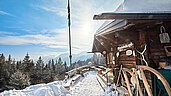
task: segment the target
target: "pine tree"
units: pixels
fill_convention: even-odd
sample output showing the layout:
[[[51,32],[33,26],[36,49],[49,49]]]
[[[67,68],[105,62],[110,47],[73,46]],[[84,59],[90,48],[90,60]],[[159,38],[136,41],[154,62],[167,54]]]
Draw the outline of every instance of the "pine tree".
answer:
[[[22,68],[22,64],[21,60],[19,61],[17,61],[16,68],[18,70],[22,70],[23,66]]]
[[[66,73],[68,70],[67,65],[65,60],[64,64],[65,70]]]
[[[64,68],[63,63],[61,58],[60,56],[58,60],[57,69],[59,74],[63,74],[65,70],[65,66]]]
[[[43,60],[41,58],[41,56],[40,56],[37,62],[36,66],[36,70],[38,70],[42,75],[44,65]]]
[[[53,58],[52,60],[52,71],[54,74],[55,70],[55,64]]]
[[[48,70],[50,71],[52,68],[52,64],[51,60],[49,60],[47,66]]]
[[[24,74],[29,74],[27,75],[31,78],[30,79],[31,84],[35,84],[36,83],[35,80],[36,76],[34,63],[33,60],[31,60],[28,53],[27,54],[25,57],[21,66],[22,69],[21,69]]]
[[[7,70],[11,70],[12,62],[12,60],[11,55],[9,55],[7,63],[8,63],[9,69]]]
[[[22,89],[30,85],[30,79],[28,75],[21,73],[23,72],[18,71],[16,72],[13,74],[12,74],[10,78],[10,82],[9,82],[11,86],[12,86],[16,89]]]
[[[33,67],[31,63],[32,63],[28,54],[28,52],[24,59],[22,65],[23,68],[22,69],[23,73],[24,72],[30,73],[28,72],[32,71],[32,67]]]
[[[10,67],[11,73],[13,73],[17,70],[16,65],[15,61],[16,63],[15,58],[12,62]]]
[[[9,67],[6,61],[5,62],[5,57],[2,53],[1,55],[0,60],[0,89],[5,89],[6,89],[6,85],[8,85],[10,74],[8,70]],[[2,90],[0,90],[0,91],[1,91]]]
[[[63,63],[61,57],[59,57],[58,61],[58,65],[62,65]]]
[[[43,81],[43,77],[44,73],[43,75],[44,68],[44,64],[42,58],[41,60],[41,56],[40,56],[36,64],[36,66],[34,74],[32,74],[33,78],[32,77],[32,82],[36,84],[44,82]]]
[[[55,73],[58,74],[59,73],[58,68],[58,61],[56,59],[55,66]]]
[[[46,83],[53,81],[54,80],[50,77],[52,77],[50,69],[51,62],[50,59],[47,65],[46,63],[43,73],[43,81]]]
[[[55,75],[54,80],[60,80],[64,79],[66,70],[66,61],[64,66],[64,63],[63,65],[62,58],[60,56],[58,60],[56,60],[55,67],[55,71],[56,75],[55,73],[56,77]]]

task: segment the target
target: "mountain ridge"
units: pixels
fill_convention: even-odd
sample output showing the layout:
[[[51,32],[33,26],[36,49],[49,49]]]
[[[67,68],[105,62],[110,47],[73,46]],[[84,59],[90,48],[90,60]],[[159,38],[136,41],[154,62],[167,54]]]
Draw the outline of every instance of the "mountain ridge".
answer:
[[[86,60],[94,56],[93,55],[93,54],[88,53],[85,51],[83,51],[77,54],[72,54],[72,63],[79,61],[79,60],[82,61]],[[48,56],[42,57],[42,58],[44,62],[44,63],[48,63],[49,60],[53,59],[55,61],[59,59],[60,56],[63,62],[67,61],[66,62],[68,66],[69,64],[69,53],[62,53],[64,54],[60,54],[60,55],[53,58],[53,56]]]

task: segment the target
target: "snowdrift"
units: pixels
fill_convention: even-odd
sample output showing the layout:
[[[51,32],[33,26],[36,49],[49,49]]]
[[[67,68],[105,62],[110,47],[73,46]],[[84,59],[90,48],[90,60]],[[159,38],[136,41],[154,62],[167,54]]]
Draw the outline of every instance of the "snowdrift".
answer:
[[[63,87],[63,82],[61,81],[56,81],[51,83],[45,84],[40,84],[31,86],[26,88],[22,90],[14,90],[16,89],[8,91],[3,91],[5,92],[0,93],[0,96],[65,96],[70,93],[69,92],[69,91]]]

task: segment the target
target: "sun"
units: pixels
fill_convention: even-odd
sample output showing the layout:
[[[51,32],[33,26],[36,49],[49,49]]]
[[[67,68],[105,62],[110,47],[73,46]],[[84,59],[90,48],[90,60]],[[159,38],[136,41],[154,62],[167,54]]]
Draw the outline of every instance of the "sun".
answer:
[[[90,34],[92,29],[91,23],[87,22],[84,24],[83,25],[82,31],[83,29],[82,34],[82,35],[86,37],[90,37],[88,36],[92,34]]]

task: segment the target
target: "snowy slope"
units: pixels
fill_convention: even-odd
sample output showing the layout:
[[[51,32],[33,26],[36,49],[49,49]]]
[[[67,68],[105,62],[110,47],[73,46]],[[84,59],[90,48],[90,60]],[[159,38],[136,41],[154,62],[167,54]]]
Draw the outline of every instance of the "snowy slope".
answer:
[[[63,82],[61,81],[56,81],[51,83],[45,84],[39,84],[28,87],[22,90],[15,90],[5,91],[1,93],[0,92],[0,96],[62,96],[60,95],[65,96],[70,93],[69,92],[69,91],[63,87]]]

